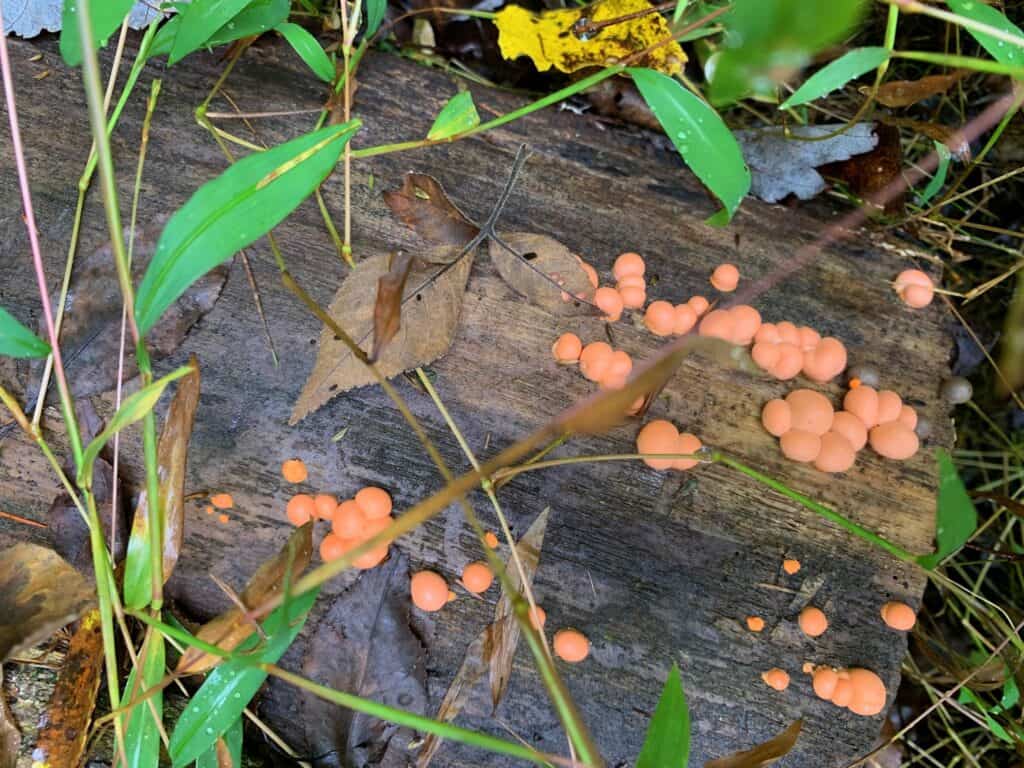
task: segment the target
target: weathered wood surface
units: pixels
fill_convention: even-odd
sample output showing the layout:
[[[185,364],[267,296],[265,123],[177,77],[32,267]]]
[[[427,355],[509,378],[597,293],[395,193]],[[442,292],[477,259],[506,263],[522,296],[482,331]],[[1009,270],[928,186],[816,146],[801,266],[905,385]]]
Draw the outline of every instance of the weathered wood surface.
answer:
[[[664,475],[634,463],[604,463],[528,473],[501,490],[503,507],[520,534],[546,505],[553,509],[535,588],[548,614],[548,630],[572,624],[589,633],[594,653],[584,664],[560,667],[610,765],[631,764],[669,665],[680,663],[693,718],[694,765],[762,740],[803,715],[807,727],[786,766],[840,766],[872,745],[880,718],[859,718],[815,698],[800,668],[803,661],[875,668],[894,692],[906,639],[881,625],[878,608],[888,598],[918,603],[924,578],[806,511],[720,466]],[[189,461],[188,490],[225,489],[238,505],[224,526],[189,505],[185,549],[172,583],[172,593],[195,614],[209,615],[229,605],[208,574],[238,586],[287,535],[284,505],[292,490],[279,477],[280,460],[296,455],[307,461],[313,487],[345,497],[369,482],[391,489],[399,511],[442,486],[439,476],[387,397],[376,386],[347,393],[290,429],[289,410],[314,362],[319,325],[281,286],[264,241],[249,250],[282,365],[273,367],[241,263],[235,260],[222,298],[162,369],[199,355],[204,387]],[[411,243],[410,234],[386,211],[380,192],[398,186],[407,169],[434,174],[471,217],[485,218],[520,142],[529,142],[534,153],[503,217],[503,228],[549,233],[595,264],[606,281],[615,254],[634,249],[647,257],[651,300],[710,293],[707,277],[717,263],[734,260],[750,280],[778,270],[823,225],[802,212],[747,201],[731,228],[716,231],[700,223],[715,209],[674,155],[654,149],[645,134],[607,128],[567,112],[549,110],[476,138],[423,151],[382,156],[354,165],[354,240],[356,257]],[[548,349],[557,333],[573,329],[586,340],[604,337],[604,325],[592,317],[559,321],[518,299],[482,254],[474,267],[458,336],[449,354],[432,366],[440,394],[480,456],[491,455],[592,391],[576,370],[554,365]],[[900,465],[863,452],[852,471],[834,478],[786,461],[758,423],[761,404],[791,385],[688,359],[651,412],[671,419],[715,445],[916,551],[927,551],[932,542],[935,476],[929,450]],[[913,312],[900,305],[887,284],[905,260],[860,239],[833,248],[754,302],[767,320],[793,319],[844,340],[856,361],[878,364],[888,385],[916,403],[937,428],[926,448],[951,442],[947,413],[933,395],[950,353],[940,306]],[[21,120],[51,287],[59,283],[71,223],[76,181],[90,145],[78,73],[64,72],[53,44],[12,43]],[[225,169],[225,159],[191,114],[221,70],[218,57],[202,53],[170,70],[151,63],[113,138],[124,208],[127,212],[146,87],[154,75],[164,78],[141,195],[141,223],[177,208],[203,182]],[[424,136],[438,107],[458,88],[450,77],[387,56],[370,56],[361,71],[356,113],[365,123],[357,147]],[[281,46],[261,45],[244,55],[226,90],[244,111],[310,109],[323,103],[323,87]],[[0,303],[34,327],[40,316],[7,140],[0,151]],[[414,617],[427,650],[432,706],[436,706],[470,641],[491,616],[494,589],[483,603],[462,597],[438,615]],[[345,273],[310,202],[278,229],[285,256],[298,281],[326,306]],[[39,456],[20,435],[0,443],[0,507],[41,520],[58,487]],[[497,716],[530,743],[559,752],[565,743],[525,650],[520,648],[514,679]],[[454,507],[399,542],[413,561],[455,577],[477,554],[469,528]],[[427,397],[400,378],[395,382],[454,469],[469,466]],[[575,439],[555,455],[631,451],[638,426],[630,423],[601,438]],[[829,614],[832,628],[815,642],[801,635],[793,619],[809,600]],[[621,322],[611,329],[615,343],[641,358],[658,347],[652,335]],[[261,140],[274,144],[309,127],[311,116],[257,121]],[[446,743],[434,765],[502,765],[502,760]],[[107,240],[95,190],[87,206],[81,254]],[[517,97],[473,87],[484,115],[521,105]],[[766,688],[759,673],[776,665],[789,670],[794,682],[784,694]],[[0,520],[0,542],[45,538],[45,532]],[[28,367],[6,363],[0,372],[4,384],[24,392]],[[482,708],[458,722],[505,733]],[[128,479],[139,478],[135,437],[125,442]],[[324,190],[332,210],[341,212],[340,173]],[[741,623],[749,613],[766,617],[766,632],[754,636]],[[805,568],[792,578],[779,570],[783,556],[798,556]],[[484,496],[476,495],[476,510],[494,523]],[[59,444],[60,420],[50,409],[47,422]],[[350,580],[327,587],[325,601]],[[251,137],[237,120],[225,127]],[[96,401],[109,412],[110,394]]]

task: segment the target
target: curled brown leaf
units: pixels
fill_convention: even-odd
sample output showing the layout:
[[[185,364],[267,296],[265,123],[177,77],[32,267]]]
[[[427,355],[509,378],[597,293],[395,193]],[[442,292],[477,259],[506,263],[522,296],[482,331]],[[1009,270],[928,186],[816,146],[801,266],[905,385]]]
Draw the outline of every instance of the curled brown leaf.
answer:
[[[721,758],[705,762],[705,768],[759,768],[772,764],[785,755],[793,748],[801,731],[803,723],[803,719],[799,719],[794,722],[783,732],[769,740],[750,749]]]
[[[377,290],[373,313],[374,329],[374,337],[370,360],[375,362],[383,349],[396,335],[401,326],[401,309],[405,285],[413,263],[412,255],[400,252],[391,256],[389,270],[378,279]]]
[[[876,100],[885,106],[893,108],[910,106],[932,96],[944,93],[968,74],[968,70],[958,70],[948,74],[929,75],[916,80],[909,80],[889,81],[880,86],[876,93]],[[867,88],[861,88],[862,93],[871,90]]]
[[[420,260],[429,263],[449,263],[461,247],[469,243],[480,231],[448,197],[438,180],[428,175],[410,173],[405,176],[401,190],[384,192],[385,201],[395,215],[431,246],[441,246],[428,249],[419,256]]]

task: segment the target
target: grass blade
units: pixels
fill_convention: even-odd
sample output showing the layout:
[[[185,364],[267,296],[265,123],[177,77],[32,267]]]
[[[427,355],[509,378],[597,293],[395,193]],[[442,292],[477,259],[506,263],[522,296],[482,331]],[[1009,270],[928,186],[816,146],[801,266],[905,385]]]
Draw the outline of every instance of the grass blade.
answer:
[[[245,9],[215,32],[203,45],[210,47],[225,44],[242,38],[265,33],[287,19],[290,8],[289,0],[252,0]],[[169,55],[174,45],[181,23],[180,14],[170,19],[161,26],[148,53],[148,57]]]
[[[125,735],[125,742],[127,753],[125,764],[131,768],[157,765],[159,758],[160,736],[148,702],[152,702],[158,716],[163,717],[163,692],[158,691],[143,702],[138,703],[131,709]],[[123,701],[132,701],[146,690],[161,683],[165,667],[165,645],[163,636],[158,632],[150,630],[140,656],[142,683],[136,684],[137,670],[133,669],[125,685]]]
[[[335,67],[316,38],[304,28],[295,23],[285,22],[276,26],[275,31],[279,32],[314,73],[317,77],[326,82],[331,83],[335,76]]]
[[[865,47],[852,50],[822,68],[809,78],[784,102],[780,105],[779,109],[786,109],[804,104],[824,96],[851,81],[876,68],[889,58],[891,52],[883,47]]]
[[[958,550],[966,543],[977,528],[977,512],[949,455],[945,450],[940,449],[936,452],[939,474],[939,485],[937,498],[936,529],[937,551],[933,554],[919,556],[916,562],[926,569],[932,570],[945,558]]]
[[[951,159],[951,152],[947,145],[935,140],[934,145],[939,158],[939,163],[934,174],[925,188],[920,195],[919,204],[923,206],[935,196],[941,189],[945,182],[947,175]]]
[[[386,14],[387,0],[365,0],[367,26],[365,34],[366,38],[372,37],[378,30]]]
[[[690,746],[690,721],[688,708],[678,667],[673,663],[658,703],[650,722],[643,746],[636,762],[636,768],[687,768]]]
[[[966,29],[992,57],[1003,64],[1018,66],[1024,61],[1024,32],[999,10],[978,0],[947,0],[948,7],[957,14],[1021,38],[1021,43],[1018,47],[987,34],[968,28]]]
[[[19,322],[4,309],[0,307],[0,355],[18,358],[42,358],[48,356],[51,350],[49,344],[39,338]]]
[[[448,138],[476,127],[480,122],[480,118],[472,98],[472,94],[468,91],[462,91],[453,97],[442,109],[437,116],[427,136],[427,140],[436,140]]]
[[[100,2],[90,2],[88,8],[93,36],[93,41],[97,48],[120,26],[135,0],[104,0]],[[61,23],[61,32],[59,46],[62,57],[67,65],[74,67],[82,64],[82,53],[79,32],[79,5],[77,0],[64,0]]]

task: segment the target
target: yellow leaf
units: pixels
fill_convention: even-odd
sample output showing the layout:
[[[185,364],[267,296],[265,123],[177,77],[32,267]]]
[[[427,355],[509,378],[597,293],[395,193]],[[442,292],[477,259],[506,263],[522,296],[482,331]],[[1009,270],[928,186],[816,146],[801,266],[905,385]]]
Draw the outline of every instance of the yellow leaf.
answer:
[[[535,13],[514,5],[508,5],[496,14],[495,23],[499,32],[499,44],[502,56],[509,61],[523,55],[529,57],[540,72],[553,68],[568,73],[591,67],[602,67],[620,63],[635,54],[672,38],[666,19],[646,0],[601,0],[583,8],[564,9]],[[655,48],[638,63],[671,75],[679,73],[687,57],[677,42],[673,41]],[[579,36],[579,28],[596,28],[594,34]],[[634,18],[622,18],[642,11],[650,11]],[[624,19],[603,27],[601,22]]]

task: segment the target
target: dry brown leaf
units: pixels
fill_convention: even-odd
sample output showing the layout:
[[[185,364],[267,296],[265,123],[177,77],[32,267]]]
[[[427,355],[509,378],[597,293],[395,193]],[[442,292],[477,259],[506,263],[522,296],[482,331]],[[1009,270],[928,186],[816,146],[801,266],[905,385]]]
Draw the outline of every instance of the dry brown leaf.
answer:
[[[771,764],[787,754],[794,746],[801,731],[803,723],[803,719],[798,719],[783,732],[769,740],[748,750],[725,757],[705,762],[705,768],[760,768]]]
[[[254,608],[275,595],[282,589],[287,573],[289,583],[294,584],[309,563],[312,555],[312,540],[313,522],[308,522],[293,532],[283,548],[272,558],[261,565],[249,580],[238,600],[249,609]],[[255,631],[254,622],[246,617],[240,608],[234,607],[204,624],[196,634],[197,638],[227,651],[233,650]],[[222,658],[195,648],[189,648],[180,658],[176,670],[179,674],[194,674],[208,670],[220,662]]]
[[[473,254],[469,254],[447,268],[421,267],[412,270],[404,292],[403,321],[400,329],[376,362],[381,374],[389,378],[409,369],[429,364],[447,352],[456,333],[464,295],[473,260]],[[321,333],[317,361],[291,414],[290,424],[294,424],[335,396],[353,388],[375,383],[376,379],[371,372],[330,329],[324,328]],[[373,329],[373,296],[379,278],[388,272],[388,256],[381,254],[364,259],[346,277],[327,311],[354,339],[361,340],[369,336]],[[441,277],[431,278],[443,269]]]
[[[0,768],[15,768],[20,749],[21,739],[21,733],[13,715],[7,703],[6,697],[3,692],[3,669],[0,665]]]
[[[877,119],[882,124],[899,128],[907,128],[931,139],[948,145],[952,153],[962,162],[970,161],[971,156],[970,144],[963,140],[963,135],[957,135],[959,129],[942,124],[887,115],[879,115]],[[958,141],[953,141],[955,137]]]
[[[404,289],[413,261],[410,255],[400,252],[391,256],[389,271],[378,279],[377,292],[374,307],[374,338],[370,361],[376,361],[384,347],[393,339],[401,326],[401,311]]]
[[[513,254],[492,239],[489,243],[489,251],[492,261],[503,279],[515,290],[535,304],[554,314],[590,314],[592,308],[574,299],[578,296],[592,297],[593,288],[579,258],[565,246],[548,236],[530,233],[500,234],[500,239],[519,255]]]
[[[71,639],[67,654],[45,712],[41,719],[32,758],[35,764],[45,765],[49,768],[78,768],[82,761],[100,684],[103,655],[103,642],[99,609],[94,609],[85,615]]]
[[[95,603],[94,591],[81,574],[51,549],[28,543],[19,543],[0,554],[0,661],[6,660],[10,655],[31,647],[47,638],[56,630],[81,616]]]
[[[968,70],[958,70],[949,74],[931,75],[910,81],[905,80],[888,82],[879,87],[876,93],[876,100],[885,106],[894,108],[910,106],[931,96],[944,93],[968,74]],[[869,92],[870,88],[860,88],[862,93]]]
[[[440,264],[449,263],[462,247],[475,237],[480,231],[448,197],[438,180],[426,174],[407,173],[400,190],[384,192],[384,199],[394,214],[432,247],[417,255],[422,262]]]
[[[496,708],[507,687],[521,630],[516,620],[507,591],[503,587],[501,596],[496,606],[494,622],[484,629],[468,647],[461,665],[447,691],[435,717],[438,721],[449,722],[460,713],[474,688],[486,671],[490,671],[492,702]],[[516,546],[528,580],[531,585],[536,572],[548,518],[549,510],[545,509],[532,524]],[[424,740],[416,764],[417,768],[427,768],[443,741],[438,737],[429,734]],[[510,557],[506,564],[506,570],[517,591],[522,587],[518,571]]]

